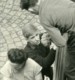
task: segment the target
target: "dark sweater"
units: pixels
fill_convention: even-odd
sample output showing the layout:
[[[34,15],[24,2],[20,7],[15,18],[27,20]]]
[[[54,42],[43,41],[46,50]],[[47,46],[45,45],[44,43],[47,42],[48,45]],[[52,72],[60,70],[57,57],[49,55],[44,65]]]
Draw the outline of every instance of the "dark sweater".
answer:
[[[36,62],[44,68],[49,67],[51,66],[55,59],[55,55],[56,51],[52,49],[50,51],[49,47],[45,47],[41,44],[38,46],[37,46],[33,49],[29,43],[28,43],[26,47],[24,49],[25,54],[29,55],[27,56],[29,57],[36,61]]]

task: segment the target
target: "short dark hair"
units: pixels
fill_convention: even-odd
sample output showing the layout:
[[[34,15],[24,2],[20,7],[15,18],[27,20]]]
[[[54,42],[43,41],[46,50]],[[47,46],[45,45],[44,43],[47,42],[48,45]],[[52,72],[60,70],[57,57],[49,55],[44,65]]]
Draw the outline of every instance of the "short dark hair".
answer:
[[[13,63],[17,63],[20,64],[26,61],[27,60],[27,56],[22,49],[14,48],[12,49],[10,49],[7,54],[8,55],[8,59]]]
[[[20,3],[20,4],[21,9],[25,9],[28,10],[29,7],[34,6],[35,6],[35,5],[38,0],[21,0]]]

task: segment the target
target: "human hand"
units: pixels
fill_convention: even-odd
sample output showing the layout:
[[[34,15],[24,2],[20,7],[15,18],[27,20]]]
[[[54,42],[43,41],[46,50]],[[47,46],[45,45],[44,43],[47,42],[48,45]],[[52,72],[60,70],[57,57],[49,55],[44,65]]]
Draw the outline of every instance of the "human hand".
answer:
[[[50,48],[51,49],[52,49],[56,50],[57,48],[57,46],[53,43],[51,43]]]

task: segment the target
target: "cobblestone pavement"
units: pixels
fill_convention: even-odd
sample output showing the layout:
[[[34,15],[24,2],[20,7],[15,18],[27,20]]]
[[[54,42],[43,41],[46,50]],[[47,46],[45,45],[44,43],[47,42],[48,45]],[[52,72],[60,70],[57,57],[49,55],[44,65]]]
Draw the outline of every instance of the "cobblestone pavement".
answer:
[[[2,67],[7,59],[6,54],[7,56],[7,51],[11,48],[16,48],[14,47],[18,48],[22,48],[26,45],[26,41],[23,36],[22,33],[21,29],[23,28],[21,27],[24,27],[26,23],[30,22],[31,21],[36,25],[38,29],[42,30],[43,29],[39,24],[38,16],[36,16],[32,14],[31,14],[28,12],[24,10],[21,10],[19,6],[19,4],[20,0],[0,0],[0,69]]]

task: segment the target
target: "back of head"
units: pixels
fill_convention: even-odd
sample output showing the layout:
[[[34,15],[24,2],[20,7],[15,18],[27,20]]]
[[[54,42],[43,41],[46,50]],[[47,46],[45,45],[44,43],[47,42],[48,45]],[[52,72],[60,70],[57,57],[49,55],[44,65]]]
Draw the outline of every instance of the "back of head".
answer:
[[[27,38],[27,39],[31,36],[37,33],[39,33],[39,29],[38,31],[37,27],[30,23],[26,24],[22,29],[22,32],[25,38]]]
[[[17,63],[20,64],[26,61],[27,59],[27,55],[23,53],[25,52],[21,49],[13,48],[14,49],[10,49],[7,54],[8,55],[8,59],[13,63]]]

